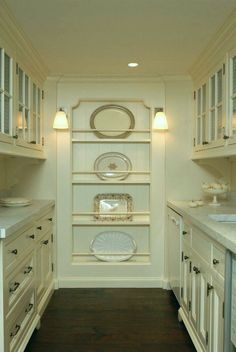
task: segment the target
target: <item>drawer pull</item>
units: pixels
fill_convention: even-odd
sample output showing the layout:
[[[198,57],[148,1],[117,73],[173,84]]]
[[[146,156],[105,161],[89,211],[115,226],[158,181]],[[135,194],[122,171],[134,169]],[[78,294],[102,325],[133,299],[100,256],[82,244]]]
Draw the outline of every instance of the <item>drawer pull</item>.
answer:
[[[21,327],[20,325],[15,325],[15,330],[14,331],[10,333],[10,337],[12,337],[16,336],[19,331]]]
[[[18,250],[16,249],[15,249],[11,251],[12,254],[17,255],[18,254]]]
[[[49,242],[49,240],[44,240],[46,241],[42,241],[42,244],[47,245]]]
[[[200,270],[195,266],[194,265],[193,270],[196,274],[199,274],[200,272]]]
[[[187,231],[182,231],[182,234],[185,235],[187,234]]]
[[[185,255],[184,258],[184,260],[188,260],[189,258],[189,256]]]
[[[33,308],[33,304],[31,302],[25,310],[25,313],[29,313],[32,309]]]
[[[24,274],[29,274],[33,269],[33,267],[32,266],[28,266],[24,271]]]
[[[214,258],[213,261],[213,265],[219,264],[219,260],[218,260]]]
[[[38,230],[42,230],[42,226],[38,226],[37,228]]]
[[[29,238],[34,239],[35,237],[35,235],[33,234],[29,236]]]
[[[10,293],[15,292],[20,285],[20,283],[18,282],[14,282],[13,287],[12,286],[9,290]]]

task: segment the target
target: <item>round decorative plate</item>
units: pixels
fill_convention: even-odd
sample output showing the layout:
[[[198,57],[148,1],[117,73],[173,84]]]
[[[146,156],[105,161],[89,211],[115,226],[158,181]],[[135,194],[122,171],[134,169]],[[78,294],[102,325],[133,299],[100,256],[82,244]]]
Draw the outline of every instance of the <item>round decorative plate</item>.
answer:
[[[12,197],[6,197],[8,198],[4,198],[0,199],[0,205],[7,207],[18,207],[30,205],[32,203],[31,200],[27,199],[28,198]]]
[[[131,133],[134,128],[135,124],[135,120],[132,112],[128,109],[126,107],[114,104],[109,104],[100,107],[95,110],[92,114],[90,118],[90,126],[94,131],[95,134],[100,138],[125,138]]]
[[[124,180],[129,174],[128,170],[129,171],[131,171],[132,167],[131,161],[128,157],[121,153],[115,152],[110,152],[102,154],[95,160],[94,165],[94,171],[98,171],[97,176],[103,180],[111,178],[117,178],[121,180]]]
[[[115,231],[107,231],[98,234],[91,243],[90,248],[94,254],[96,258],[102,261],[112,262],[116,262],[125,261],[131,258],[135,252],[137,247],[135,242],[133,238],[128,234],[123,232]]]

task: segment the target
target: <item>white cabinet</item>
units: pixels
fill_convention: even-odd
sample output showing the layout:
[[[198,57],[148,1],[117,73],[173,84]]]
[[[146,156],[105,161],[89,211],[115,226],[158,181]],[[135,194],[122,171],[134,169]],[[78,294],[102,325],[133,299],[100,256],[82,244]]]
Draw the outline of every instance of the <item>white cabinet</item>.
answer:
[[[151,173],[151,117],[150,110],[140,101],[135,102],[121,101],[117,102],[105,101],[82,101],[72,110],[72,228],[73,244],[72,253],[73,261],[77,263],[88,263],[101,264],[94,253],[90,250],[90,244],[100,232],[122,232],[133,238],[137,246],[137,250],[128,262],[150,262],[150,207]]]
[[[6,352],[23,352],[26,345],[33,331],[39,322],[41,316],[52,293],[54,288],[52,268],[52,217],[53,209],[43,214],[39,213],[35,222],[31,220],[13,234],[0,241],[0,275],[1,279],[0,294],[0,323],[1,329],[0,338],[0,350]]]
[[[43,158],[42,122],[42,102],[43,92],[39,84],[36,84],[32,78],[15,62],[15,58],[9,56],[5,50],[0,47],[0,150],[2,154],[6,153],[12,155],[26,156],[30,157]]]
[[[197,350],[198,351],[223,352],[224,328],[224,273],[225,249],[211,239],[204,233],[194,226],[187,224],[188,229],[182,239],[182,268],[181,273],[182,277],[181,281],[182,285],[181,292],[181,306],[179,313],[184,322],[189,333]]]

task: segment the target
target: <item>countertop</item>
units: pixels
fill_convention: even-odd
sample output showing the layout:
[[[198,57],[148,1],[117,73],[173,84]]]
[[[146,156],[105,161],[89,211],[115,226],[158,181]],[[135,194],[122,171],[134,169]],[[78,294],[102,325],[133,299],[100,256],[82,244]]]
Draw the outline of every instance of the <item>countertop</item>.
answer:
[[[0,206],[0,239],[5,238],[13,233],[20,228],[27,224],[27,223],[35,221],[39,217],[39,212],[43,213],[50,209],[56,203],[52,200],[33,200],[31,205],[22,207],[6,207]]]
[[[226,248],[236,254],[236,223],[224,223],[218,222],[213,220],[208,217],[209,214],[236,214],[236,204],[227,202],[221,204],[221,206],[213,207],[215,206],[205,205],[194,208],[189,207],[189,201],[171,201],[171,200],[167,202],[167,205],[192,223],[215,240],[221,244]]]

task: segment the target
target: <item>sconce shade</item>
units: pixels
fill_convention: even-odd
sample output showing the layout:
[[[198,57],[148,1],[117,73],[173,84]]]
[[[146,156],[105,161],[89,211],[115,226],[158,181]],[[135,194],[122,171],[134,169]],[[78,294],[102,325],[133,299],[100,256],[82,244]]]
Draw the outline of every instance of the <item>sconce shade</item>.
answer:
[[[153,129],[156,130],[168,130],[168,125],[166,116],[162,109],[158,109],[155,115],[153,123]]]
[[[26,129],[27,129],[27,123],[26,118],[27,117],[23,116],[23,112],[22,111],[18,111],[17,116],[17,127],[19,130]],[[23,123],[24,121],[24,125]]]
[[[53,125],[54,130],[55,129],[68,129],[68,122],[67,117],[65,111],[64,111],[61,109],[56,113]]]

